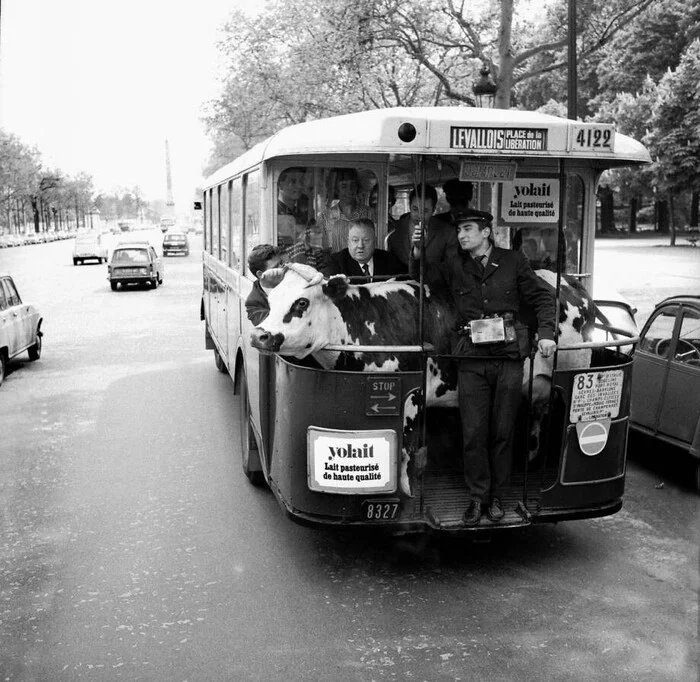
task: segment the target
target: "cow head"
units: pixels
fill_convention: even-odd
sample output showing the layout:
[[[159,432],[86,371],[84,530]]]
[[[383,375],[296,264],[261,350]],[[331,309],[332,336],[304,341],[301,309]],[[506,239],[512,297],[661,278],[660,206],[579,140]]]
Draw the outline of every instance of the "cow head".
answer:
[[[332,338],[339,322],[339,314],[331,299],[325,292],[328,288],[321,273],[309,266],[303,264],[289,263],[282,269],[277,269],[263,273],[263,284],[272,287],[267,294],[271,313],[252,331],[251,342],[254,347],[262,351],[276,352],[300,358],[306,357],[329,343],[340,343],[340,338]],[[330,288],[335,290],[335,285]]]

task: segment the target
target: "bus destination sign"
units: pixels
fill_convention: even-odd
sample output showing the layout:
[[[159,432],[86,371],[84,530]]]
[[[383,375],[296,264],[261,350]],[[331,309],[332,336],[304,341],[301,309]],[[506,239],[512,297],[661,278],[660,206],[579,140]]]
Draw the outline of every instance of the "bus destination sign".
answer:
[[[461,149],[475,151],[545,151],[547,147],[547,130],[542,128],[504,128],[457,126],[451,126],[450,135],[450,147],[454,149]]]
[[[495,161],[483,162],[468,160],[461,161],[459,179],[461,181],[509,182],[513,181],[516,175],[517,166],[517,162],[501,161]]]

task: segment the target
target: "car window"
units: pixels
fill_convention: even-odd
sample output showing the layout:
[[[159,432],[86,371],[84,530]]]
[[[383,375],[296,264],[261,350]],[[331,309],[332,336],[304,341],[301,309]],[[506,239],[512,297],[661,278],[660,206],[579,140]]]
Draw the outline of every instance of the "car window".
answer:
[[[5,310],[8,308],[8,304],[4,288],[0,283],[0,310]]]
[[[121,249],[114,252],[113,257],[113,262],[122,263],[143,263],[148,262],[148,252],[144,249],[133,248],[131,249]]]
[[[688,364],[700,365],[700,312],[690,308],[684,307],[682,317],[679,337],[676,348],[674,360]]]
[[[664,308],[658,312],[648,328],[640,344],[640,350],[654,354],[664,358],[668,357],[672,337],[678,310],[678,306],[671,306]]]
[[[2,282],[6,297],[8,306],[13,306],[18,305],[22,302],[20,298],[13,281],[9,278],[4,278]]]

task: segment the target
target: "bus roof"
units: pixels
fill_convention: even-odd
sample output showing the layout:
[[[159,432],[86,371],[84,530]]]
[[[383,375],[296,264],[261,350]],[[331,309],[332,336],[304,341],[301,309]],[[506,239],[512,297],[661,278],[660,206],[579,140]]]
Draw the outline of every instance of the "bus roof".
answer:
[[[650,155],[643,145],[630,137],[614,132],[614,127],[609,124],[579,122],[539,113],[512,109],[486,109],[457,106],[377,109],[307,122],[282,129],[218,171],[207,180],[207,186],[214,185],[233,174],[260,162],[274,158],[313,154],[433,154],[482,157],[486,156],[590,159],[598,169],[651,162]]]

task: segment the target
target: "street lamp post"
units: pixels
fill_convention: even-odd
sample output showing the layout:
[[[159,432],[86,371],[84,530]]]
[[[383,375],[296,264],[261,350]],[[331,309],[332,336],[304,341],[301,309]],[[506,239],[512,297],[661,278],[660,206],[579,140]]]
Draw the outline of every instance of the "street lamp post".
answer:
[[[476,106],[480,108],[493,108],[495,103],[495,98],[498,87],[494,82],[490,75],[490,69],[484,64],[480,70],[480,78],[474,83],[472,88],[474,95]]]

